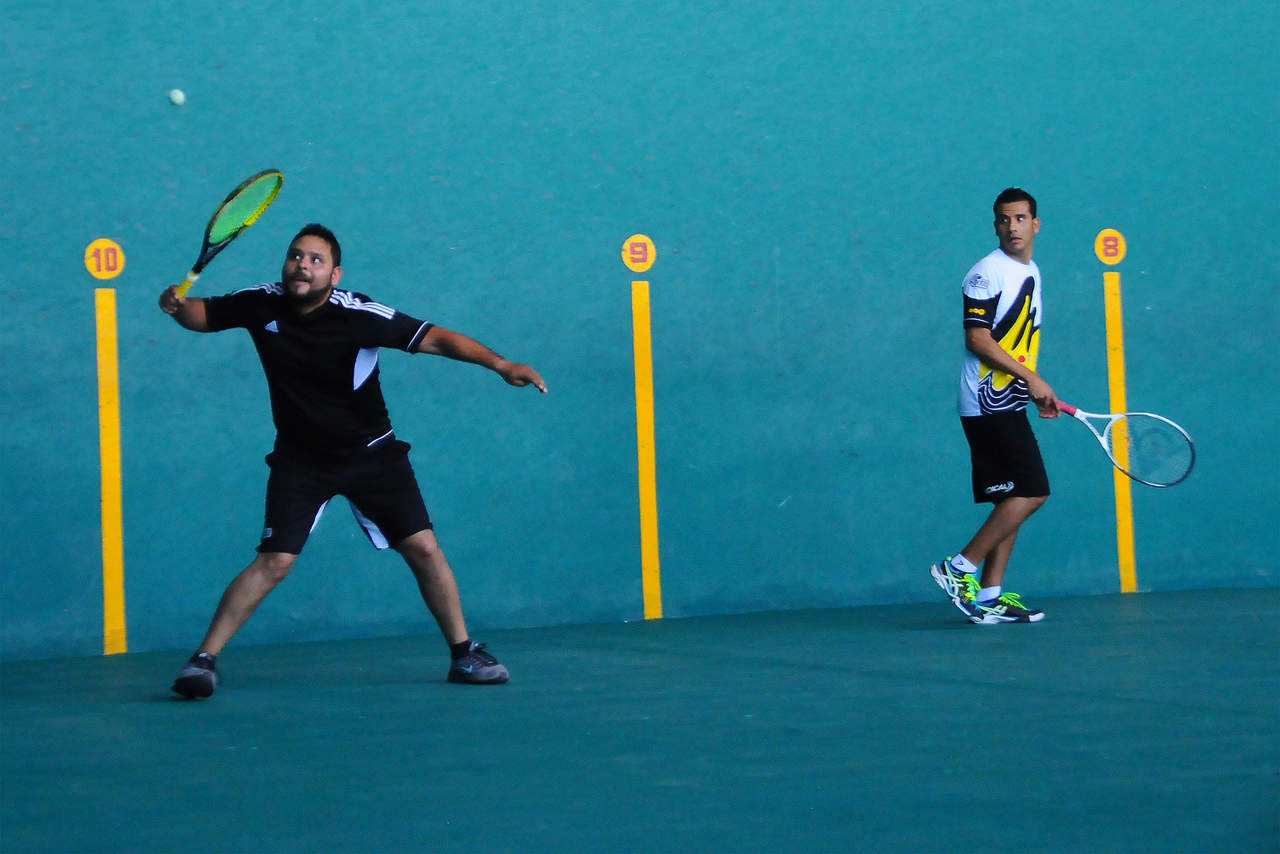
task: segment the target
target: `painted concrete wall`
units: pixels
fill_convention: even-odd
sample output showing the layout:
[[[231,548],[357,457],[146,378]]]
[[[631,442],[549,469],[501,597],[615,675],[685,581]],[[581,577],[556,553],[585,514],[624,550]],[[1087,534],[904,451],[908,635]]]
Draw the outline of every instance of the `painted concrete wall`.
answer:
[[[1086,1],[1015,9],[974,2],[916,4],[624,3],[225,3],[214,13],[147,1],[66,5],[0,2],[0,166],[7,202],[0,209],[3,572],[0,576],[0,658],[101,653],[102,601],[94,287],[116,288],[120,331],[126,584],[130,649],[189,648],[201,635],[223,586],[254,554],[272,432],[264,381],[247,335],[185,333],[155,308],[156,294],[188,269],[211,206],[243,176],[272,165],[287,173],[286,189],[268,215],[212,265],[195,292],[221,293],[275,277],[289,236],[305,221],[325,221],[344,241],[344,285],[479,339],[543,372],[552,394],[513,390],[477,367],[386,352],[382,380],[398,433],[406,438],[474,629],[641,618],[630,274],[618,257],[624,237],[651,234],[661,256],[651,273],[662,585],[666,615],[936,599],[927,564],[959,548],[984,515],[969,502],[966,450],[953,410],[961,352],[959,285],[966,268],[994,245],[989,204],[1003,186],[1021,184],[1039,197],[1046,311],[1041,370],[1062,396],[1090,409],[1108,406],[1101,273],[1092,241],[1102,227],[1120,228],[1130,245],[1123,273],[1129,402],[1179,419],[1199,441],[1199,468],[1180,488],[1134,494],[1140,589],[1275,585],[1277,292],[1277,16],[1271,3],[1131,4]],[[243,643],[432,630],[407,571],[394,555],[374,554],[341,506],[333,508],[289,578],[236,640]],[[1078,424],[1036,424],[1056,495],[1022,536],[1008,583],[1028,597],[1118,590],[1111,471]],[[85,272],[83,248],[98,236],[118,241],[129,259],[121,277],[100,284]]]

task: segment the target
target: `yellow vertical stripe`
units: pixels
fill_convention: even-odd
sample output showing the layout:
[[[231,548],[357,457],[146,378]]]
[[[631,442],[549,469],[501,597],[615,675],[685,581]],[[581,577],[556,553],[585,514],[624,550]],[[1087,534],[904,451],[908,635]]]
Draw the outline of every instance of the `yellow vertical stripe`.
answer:
[[[103,623],[104,655],[127,652],[127,634],[125,614],[121,453],[116,291],[109,288],[95,289],[101,478],[101,512],[103,587]]]
[[[1104,272],[1104,288],[1110,400],[1110,412],[1127,412],[1121,283],[1119,272]],[[1126,593],[1137,591],[1136,564],[1131,489],[1132,484],[1129,478],[1118,470],[1113,470],[1117,529],[1117,543],[1121,590]],[[1122,422],[1118,427],[1112,443],[1119,466],[1128,469],[1127,427]]]
[[[660,619],[662,615],[658,534],[654,408],[649,285],[648,281],[632,281],[632,295],[637,434],[643,598],[645,619]]]

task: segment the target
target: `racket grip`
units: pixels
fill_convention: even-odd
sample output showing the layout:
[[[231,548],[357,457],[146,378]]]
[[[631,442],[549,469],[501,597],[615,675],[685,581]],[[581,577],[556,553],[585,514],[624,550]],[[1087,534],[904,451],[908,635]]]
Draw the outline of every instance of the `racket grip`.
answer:
[[[1074,417],[1077,412],[1077,408],[1069,404],[1059,400],[1058,405],[1059,410],[1068,415]]]
[[[176,293],[179,298],[185,297],[186,294],[199,277],[199,273],[189,272],[181,283],[176,285]]]

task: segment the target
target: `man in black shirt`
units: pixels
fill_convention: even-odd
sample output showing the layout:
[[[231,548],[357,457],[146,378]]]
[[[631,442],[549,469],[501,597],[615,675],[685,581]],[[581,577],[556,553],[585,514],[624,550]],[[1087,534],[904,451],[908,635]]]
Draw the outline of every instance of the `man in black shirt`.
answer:
[[[217,686],[216,657],[270,591],[288,574],[330,498],[346,495],[360,524],[377,549],[396,548],[413,571],[423,598],[452,650],[448,681],[477,684],[506,683],[508,670],[468,636],[455,577],[438,543],[407,456],[409,446],[394,436],[378,380],[378,350],[385,347],[439,355],[488,367],[512,385],[548,390],[541,376],[531,366],[509,361],[467,336],[412,318],[360,294],[336,288],[342,275],[340,245],[328,228],[310,223],[290,243],[280,281],[217,297],[183,299],[172,286],[160,294],[160,307],[186,329],[201,332],[246,328],[255,344],[266,375],[277,437],[269,462],[265,523],[257,558],[232,581],[222,597],[204,640],[174,683],[173,691],[187,697],[209,697]]]

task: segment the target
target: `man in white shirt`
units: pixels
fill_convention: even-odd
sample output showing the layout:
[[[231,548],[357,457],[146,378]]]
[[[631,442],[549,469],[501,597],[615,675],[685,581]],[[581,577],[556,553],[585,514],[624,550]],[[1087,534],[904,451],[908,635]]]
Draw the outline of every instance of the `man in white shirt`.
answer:
[[[1017,187],[1002,191],[993,204],[994,226],[1000,246],[971,267],[963,283],[964,301],[965,358],[957,407],[971,452],[974,502],[995,504],[988,518],[961,552],[930,567],[933,578],[973,623],[1035,622],[1043,619],[1044,612],[1026,607],[1017,594],[1003,591],[1003,578],[1020,526],[1047,501],[1050,490],[1039,448],[1025,411],[1029,401],[1035,404],[1042,419],[1059,417],[1059,403],[1051,387],[1036,372],[1042,311],[1040,270],[1032,259],[1033,242],[1041,226],[1034,197]]]

